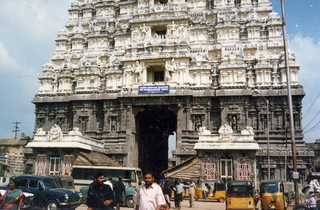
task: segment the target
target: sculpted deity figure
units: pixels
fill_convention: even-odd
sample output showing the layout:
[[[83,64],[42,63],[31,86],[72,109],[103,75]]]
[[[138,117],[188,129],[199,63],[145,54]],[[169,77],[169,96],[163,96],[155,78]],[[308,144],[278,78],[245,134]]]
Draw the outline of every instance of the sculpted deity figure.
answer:
[[[168,30],[168,35],[172,37],[175,37],[176,36],[177,26],[178,28],[177,24],[173,23],[175,22],[173,20],[172,23],[169,25],[168,26],[169,32]]]
[[[140,26],[140,30],[142,34],[142,38],[144,38],[148,36],[149,34],[150,27],[146,26],[144,22],[143,26]]]
[[[171,61],[167,61],[166,64],[166,77],[167,81],[172,81],[172,76],[173,74],[176,70],[177,66],[175,61],[173,57]]]
[[[180,37],[185,37],[186,35],[186,28],[182,25],[180,25],[177,30],[178,30],[178,33]]]
[[[112,118],[110,123],[111,127],[111,131],[113,132],[117,130],[117,123],[115,118]]]
[[[153,42],[158,43],[162,42],[161,41],[160,37],[156,32],[153,36]]]
[[[232,126],[226,125],[228,124],[223,124],[225,125],[222,125],[218,131],[219,135],[220,133],[220,138],[223,140],[232,140],[232,135],[233,131],[231,127]]]
[[[136,63],[134,67],[133,71],[135,74],[135,82],[137,83],[141,83],[142,79],[142,70],[143,72],[142,66],[139,61],[136,61]]]
[[[61,128],[56,124],[54,124],[54,125],[50,130],[48,134],[48,139],[51,140],[61,140],[63,136],[63,134]]]

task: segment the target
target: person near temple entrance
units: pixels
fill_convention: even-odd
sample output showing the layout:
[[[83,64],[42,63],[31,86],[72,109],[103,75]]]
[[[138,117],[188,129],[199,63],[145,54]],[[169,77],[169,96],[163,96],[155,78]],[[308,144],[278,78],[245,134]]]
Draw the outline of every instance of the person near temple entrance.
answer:
[[[194,207],[194,196],[196,185],[193,180],[194,179],[190,179],[189,182],[189,207]]]
[[[142,185],[138,190],[137,194],[135,198],[136,206],[136,210],[155,210],[166,209],[166,201],[165,201],[161,187],[153,182],[154,181],[154,177],[152,172],[146,172],[144,175],[144,180],[145,184]]]
[[[175,192],[174,194],[175,198],[174,196],[175,203],[175,207],[179,209],[180,210],[181,208],[181,202],[183,198],[182,195],[182,191],[183,193],[184,188],[189,188],[189,186],[187,185],[182,184],[178,178],[176,181],[175,179],[175,185],[174,183],[173,189]]]
[[[162,187],[163,187],[163,193],[167,204],[170,209],[171,204],[170,203],[171,187],[171,185],[170,178],[167,177],[165,182]]]
[[[114,209],[112,205],[113,199],[114,201],[114,196],[112,191],[109,185],[104,184],[103,182],[105,178],[104,174],[99,171],[94,174],[94,180],[89,186],[87,201],[88,210],[112,210]]]
[[[113,189],[115,197],[114,203],[116,206],[116,210],[120,210],[120,204],[122,204],[123,203],[123,194],[125,195],[124,197],[126,197],[126,195],[125,186],[122,181],[122,177],[119,177],[119,181],[115,182],[115,183],[113,187]]]

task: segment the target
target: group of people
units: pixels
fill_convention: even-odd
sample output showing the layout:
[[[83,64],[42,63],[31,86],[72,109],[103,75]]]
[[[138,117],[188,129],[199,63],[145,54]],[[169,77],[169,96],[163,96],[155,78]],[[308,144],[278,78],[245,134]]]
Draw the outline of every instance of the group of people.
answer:
[[[123,193],[126,194],[125,190],[125,186],[122,181],[122,177],[119,177],[119,181],[118,181],[113,184],[112,183],[112,178],[108,178],[108,179],[105,183],[105,175],[101,172],[99,171],[94,174],[94,181],[90,184],[88,192],[87,203],[88,209],[86,210],[114,210],[114,206],[116,206],[116,210],[120,210],[120,206],[123,202]]]
[[[175,180],[173,184],[170,180],[170,178],[166,178],[166,181],[161,185],[165,199],[167,207],[168,205],[168,209],[171,207],[170,200],[172,190],[174,193],[174,198],[175,206],[177,209],[181,209],[181,202],[183,198],[183,196],[182,194],[184,189],[187,188],[189,189],[189,207],[194,207],[194,195],[196,187],[196,185],[193,179],[189,179],[187,184],[185,184],[181,183],[179,179]]]
[[[144,185],[140,186],[135,197],[136,206],[135,210],[169,210],[171,207],[170,200],[172,190],[174,193],[175,206],[177,209],[181,209],[182,193],[185,188],[189,188],[189,201],[190,207],[194,207],[194,194],[196,186],[193,180],[191,178],[188,182],[188,184],[181,183],[179,179],[175,180],[174,185],[170,180],[170,178],[166,178],[166,180],[163,184],[159,185],[154,182],[154,176],[152,172],[146,172],[144,175]]]

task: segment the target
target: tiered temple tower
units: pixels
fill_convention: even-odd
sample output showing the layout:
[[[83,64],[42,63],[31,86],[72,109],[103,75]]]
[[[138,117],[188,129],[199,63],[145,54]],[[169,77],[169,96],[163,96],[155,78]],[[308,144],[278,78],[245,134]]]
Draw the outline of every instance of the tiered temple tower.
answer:
[[[40,128],[48,132],[56,123],[64,134],[77,127],[84,136],[103,142],[104,146],[103,152],[126,166],[137,166],[144,170],[151,169],[157,173],[167,168],[168,152],[168,136],[176,132],[176,148],[174,155],[178,164],[195,155],[194,145],[198,142],[200,130],[204,127],[213,134],[217,134],[220,127],[226,124],[230,126],[234,133],[239,133],[250,125],[254,131],[254,139],[262,149],[257,153],[257,169],[258,179],[265,179],[267,175],[267,127],[269,131],[271,177],[290,180],[292,168],[290,136],[287,131],[289,111],[287,99],[287,83],[282,35],[282,25],[278,14],[274,12],[269,0],[84,0],[76,0],[69,10],[69,19],[63,29],[59,31],[56,41],[56,49],[49,63],[45,64],[39,77],[40,87],[33,101],[36,107],[36,117],[35,132]],[[309,171],[313,163],[312,159],[314,154],[307,149],[303,140],[301,121],[302,98],[306,95],[298,80],[299,65],[295,61],[294,53],[290,53],[289,58],[296,138],[298,168],[302,176]],[[206,170],[223,164],[217,157]],[[205,155],[207,160],[214,156],[214,151],[207,151]],[[215,178],[220,177],[223,172],[215,170]],[[230,158],[227,151],[223,160]]]

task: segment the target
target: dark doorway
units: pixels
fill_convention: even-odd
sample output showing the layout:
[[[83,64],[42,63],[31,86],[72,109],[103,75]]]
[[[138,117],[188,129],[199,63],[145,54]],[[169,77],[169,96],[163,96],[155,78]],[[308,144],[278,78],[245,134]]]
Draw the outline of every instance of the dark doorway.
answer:
[[[157,179],[161,178],[160,175],[163,170],[167,169],[168,165],[168,138],[170,134],[171,136],[175,130],[176,132],[176,115],[166,107],[164,108],[148,108],[142,112],[137,115],[138,141],[139,155],[138,157],[139,161],[139,166],[143,172],[148,171],[152,171]]]

